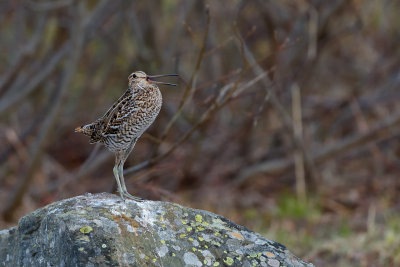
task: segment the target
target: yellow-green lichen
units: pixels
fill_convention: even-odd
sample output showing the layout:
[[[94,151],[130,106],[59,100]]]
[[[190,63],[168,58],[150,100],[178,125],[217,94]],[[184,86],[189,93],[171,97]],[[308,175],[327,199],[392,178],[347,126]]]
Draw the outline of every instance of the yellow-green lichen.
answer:
[[[218,262],[216,262],[212,265],[215,266],[219,266],[221,264]]]
[[[84,242],[90,242],[90,240],[89,236],[85,235],[81,235],[83,236],[80,236],[77,240]]]
[[[195,240],[192,238],[188,238],[189,241],[193,242]]]
[[[187,223],[185,220],[181,219],[182,224],[186,225]]]
[[[79,247],[78,249],[79,251],[83,251],[85,249],[83,247]]]
[[[201,225],[208,226],[209,226],[209,223],[205,221],[201,223],[203,224]]]
[[[186,237],[186,234],[182,233],[184,234],[180,234],[180,238],[182,238]]]
[[[234,260],[232,258],[228,257],[227,257],[224,259],[224,263],[230,266],[234,263]]]
[[[197,250],[197,248],[193,247],[192,249],[195,253]]]
[[[188,227],[185,229],[189,232],[192,231],[193,228],[189,226],[190,227]]]
[[[204,231],[205,229],[203,227],[199,226],[197,228],[196,226],[196,231]]]
[[[219,224],[224,225],[225,224],[222,220],[217,218],[218,219],[213,219],[213,221],[215,224]]]
[[[222,246],[220,245],[222,244],[216,241],[212,241],[211,243],[216,246],[218,247]]]
[[[255,258],[259,258],[261,255],[261,253],[256,254],[256,253],[252,254],[251,254],[247,257]]]
[[[204,238],[199,236],[198,239],[200,241],[204,241]]]
[[[165,240],[160,240],[161,243],[164,244],[166,243]]]
[[[106,244],[102,244],[102,248],[106,248],[108,246]]]
[[[202,216],[203,215],[198,214],[196,215],[195,216],[195,221],[199,223],[201,223],[203,219]]]
[[[174,253],[172,253],[172,256],[175,257],[177,255]]]
[[[152,261],[155,263],[157,261],[156,257],[155,259],[154,257]]]
[[[89,226],[85,226],[81,228],[80,227],[80,232],[84,234],[90,233],[93,229],[93,228]]]

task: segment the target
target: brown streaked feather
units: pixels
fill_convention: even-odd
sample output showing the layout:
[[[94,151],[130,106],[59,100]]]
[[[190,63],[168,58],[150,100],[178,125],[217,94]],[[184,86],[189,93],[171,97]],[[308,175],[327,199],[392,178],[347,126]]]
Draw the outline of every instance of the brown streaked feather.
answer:
[[[123,100],[116,104],[113,108],[114,109],[109,110],[108,114],[107,114],[103,117],[103,121],[101,131],[104,135],[110,127],[110,126],[115,124],[115,120],[121,112],[122,107],[126,105],[126,99],[123,99]]]
[[[136,109],[135,105],[135,101],[134,97],[130,95],[122,101],[117,105],[115,107],[108,115],[108,116],[104,118],[104,122],[102,130],[102,133],[107,135],[108,134],[114,134],[118,133],[119,128],[127,121],[131,118]]]
[[[111,106],[103,116],[102,118],[106,118],[110,116],[110,112],[111,114],[119,104],[125,99],[126,99],[130,92],[130,89],[127,89],[123,95]]]

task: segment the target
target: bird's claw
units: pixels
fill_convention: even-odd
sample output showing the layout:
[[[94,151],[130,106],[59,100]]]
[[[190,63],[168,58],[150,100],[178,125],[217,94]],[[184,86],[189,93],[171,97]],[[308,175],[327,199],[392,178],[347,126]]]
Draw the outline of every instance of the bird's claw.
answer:
[[[120,195],[123,200],[126,201],[127,199],[137,201],[135,202],[140,202],[145,201],[142,198],[138,197],[132,195],[127,192],[123,192],[121,193],[120,191]]]

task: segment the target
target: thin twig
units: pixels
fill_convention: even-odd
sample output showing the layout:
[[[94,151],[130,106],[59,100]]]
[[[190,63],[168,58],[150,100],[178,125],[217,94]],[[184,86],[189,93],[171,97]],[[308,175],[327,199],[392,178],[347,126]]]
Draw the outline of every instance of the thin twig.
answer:
[[[220,91],[220,94],[216,101],[205,111],[197,122],[175,143],[163,154],[145,161],[134,166],[126,169],[124,172],[124,174],[128,175],[132,173],[145,168],[153,165],[159,162],[168,156],[193,135],[194,132],[212,118],[214,114],[224,106],[232,99],[232,95],[236,92],[242,92],[247,89],[253,86],[257,82],[261,80],[266,74],[265,72],[246,83],[239,85],[237,81],[224,86]]]
[[[195,131],[202,126],[209,120],[213,117],[213,115],[229,102],[232,99],[236,97],[245,90],[251,87],[256,83],[266,77],[268,72],[263,72],[256,77],[244,84],[239,84],[246,72],[244,71],[239,71],[240,74],[236,81],[226,85],[220,89],[220,93],[213,103],[202,115],[198,121],[194,124],[190,130],[189,130],[175,143],[163,154],[156,157],[152,156],[150,159],[136,165],[125,170],[124,174],[128,175],[132,173],[148,167],[152,166],[168,156],[177,148],[192,136]],[[257,61],[251,66],[247,68],[251,68],[257,65]]]
[[[299,140],[303,140],[303,132],[302,117],[301,98],[301,94],[300,89],[297,84],[293,84],[291,89],[292,101],[292,107],[293,129],[293,135]],[[305,166],[304,157],[302,151],[297,147],[294,152],[295,173],[296,179],[296,189],[297,195],[299,199],[304,201],[306,198],[306,189],[305,170]]]
[[[31,92],[45,79],[55,70],[57,65],[63,58],[68,52],[71,48],[69,41],[63,45],[46,63],[43,63],[42,68],[38,68],[36,73],[32,74],[31,78],[26,85],[24,81],[19,82],[17,80],[9,91],[17,92],[13,94],[8,94],[0,100],[0,113],[4,111],[12,106],[18,101],[19,101]]]
[[[351,136],[327,146],[311,154],[311,158],[316,164],[320,164],[340,156],[355,149],[366,146],[372,142],[376,142],[385,138],[388,130],[400,124],[400,112],[398,112],[378,123],[367,132]],[[294,163],[293,159],[280,159],[272,161],[258,163],[248,167],[239,172],[234,181],[236,185],[242,184],[257,174],[275,174],[283,172],[292,167]]]
[[[316,176],[314,164],[309,154],[307,149],[305,147],[303,139],[299,138],[294,134],[293,129],[293,122],[291,117],[289,113],[285,108],[280,102],[277,96],[273,90],[268,89],[271,82],[267,75],[263,81],[265,89],[270,98],[271,103],[279,112],[283,119],[284,124],[287,129],[291,135],[293,141],[296,148],[300,149],[303,155],[308,170],[314,184],[312,185],[313,187],[317,186],[317,176]],[[251,69],[253,69],[255,74],[261,73],[263,70],[256,60],[252,53],[245,43],[243,45],[244,49],[244,53],[249,62],[255,67]]]
[[[169,62],[170,62],[175,50],[180,45],[177,45],[179,38],[181,35],[183,31],[184,22],[186,19],[192,7],[195,2],[194,0],[187,0],[182,2],[179,6],[179,13],[176,17],[176,21],[175,26],[173,29],[173,31],[170,35],[169,41],[166,47],[164,46],[159,45],[159,51],[163,51],[162,55],[162,59],[163,65],[164,66]]]
[[[96,144],[89,156],[79,168],[75,171],[71,172],[64,177],[61,178],[59,182],[53,184],[45,189],[50,192],[55,190],[57,191],[56,196],[57,200],[61,198],[63,193],[66,186],[72,182],[78,180],[92,171],[97,169],[97,167],[104,163],[104,162],[110,158],[112,154],[107,151],[105,151],[98,155],[98,152],[101,147],[101,144]]]
[[[210,16],[209,11],[210,10],[206,9],[206,17],[207,15],[206,24],[206,31],[204,35],[203,40],[202,46],[199,53],[194,70],[194,71],[184,91],[184,93],[177,109],[177,110],[174,115],[168,123],[163,132],[160,138],[161,142],[164,141],[173,125],[178,118],[180,116],[184,106],[188,101],[188,98],[191,94],[194,88],[194,84],[205,52],[208,34],[210,23]],[[159,146],[157,146],[156,149],[157,150]]]
[[[28,2],[28,6],[34,10],[37,11],[44,11],[56,9],[60,8],[64,8],[72,4],[73,2],[73,0],[60,0],[56,1],[40,2],[36,2],[32,0],[29,0]]]
[[[44,14],[40,16],[35,25],[32,36],[28,42],[18,52],[11,67],[7,69],[7,71],[0,79],[0,96],[2,96],[6,88],[8,88],[19,73],[19,72],[29,61],[29,57],[33,54],[37,47],[43,35],[48,15]]]
[[[61,102],[71,80],[74,75],[76,68],[76,66],[79,60],[83,42],[83,32],[81,21],[83,10],[84,8],[82,1],[78,6],[76,12],[76,16],[73,25],[70,29],[71,37],[71,50],[69,51],[70,55],[66,64],[64,75],[59,86],[56,91],[54,97],[51,102],[51,109],[43,124],[40,132],[37,137],[35,142],[32,147],[30,158],[27,169],[24,175],[18,182],[17,186],[14,192],[12,192],[7,203],[8,204],[4,210],[3,213],[5,220],[11,220],[16,209],[20,204],[24,195],[28,188],[32,179],[33,173],[39,162],[41,152],[42,153],[45,142],[50,132],[61,107]]]

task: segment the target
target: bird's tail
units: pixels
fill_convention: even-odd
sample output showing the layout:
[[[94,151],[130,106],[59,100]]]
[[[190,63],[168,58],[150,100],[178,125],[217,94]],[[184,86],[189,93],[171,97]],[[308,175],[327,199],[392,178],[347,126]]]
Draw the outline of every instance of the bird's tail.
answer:
[[[88,136],[92,136],[94,128],[92,125],[93,124],[89,124],[87,125],[86,125],[75,128],[75,132],[83,133],[83,134]]]

